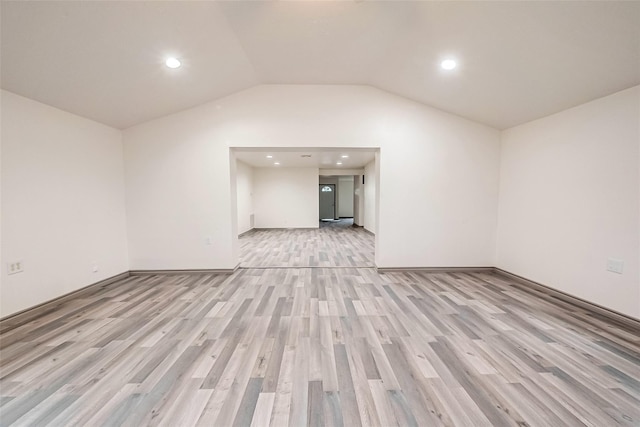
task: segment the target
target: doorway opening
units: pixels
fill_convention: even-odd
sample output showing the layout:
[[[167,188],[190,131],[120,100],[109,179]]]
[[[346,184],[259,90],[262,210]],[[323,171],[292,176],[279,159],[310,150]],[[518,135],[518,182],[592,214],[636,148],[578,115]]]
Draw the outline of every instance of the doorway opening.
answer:
[[[333,221],[337,219],[336,204],[336,184],[319,184],[319,221]]]
[[[374,267],[378,236],[379,148],[267,148],[231,147],[230,162],[234,248],[240,267]]]

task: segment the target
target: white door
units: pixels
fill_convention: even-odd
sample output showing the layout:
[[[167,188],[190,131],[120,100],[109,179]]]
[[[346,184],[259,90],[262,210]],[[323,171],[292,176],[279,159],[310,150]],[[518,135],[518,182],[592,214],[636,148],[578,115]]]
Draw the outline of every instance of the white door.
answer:
[[[335,184],[321,184],[319,187],[319,219],[335,219]]]

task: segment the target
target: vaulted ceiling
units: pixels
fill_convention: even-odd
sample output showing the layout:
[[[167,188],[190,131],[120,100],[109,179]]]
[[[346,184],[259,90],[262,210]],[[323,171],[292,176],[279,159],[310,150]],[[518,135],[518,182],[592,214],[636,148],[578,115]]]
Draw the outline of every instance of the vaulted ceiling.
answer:
[[[501,129],[529,121],[632,86],[640,84],[640,2],[482,2],[405,2],[349,1],[239,2],[1,1],[1,78],[4,89],[121,129],[212,100],[260,84],[345,84],[368,85]],[[442,58],[455,57],[460,66],[449,73],[439,67]],[[166,56],[178,56],[184,65],[174,71],[163,66]]]

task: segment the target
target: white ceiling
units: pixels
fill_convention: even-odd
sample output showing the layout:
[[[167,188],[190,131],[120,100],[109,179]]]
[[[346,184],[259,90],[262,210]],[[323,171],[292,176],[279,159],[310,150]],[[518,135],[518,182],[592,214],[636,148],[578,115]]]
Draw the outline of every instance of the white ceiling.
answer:
[[[362,168],[367,164],[374,160],[376,150],[370,149],[303,149],[268,149],[236,148],[234,151],[237,159],[253,167],[309,167],[325,169],[357,169]],[[281,163],[275,166],[275,162]],[[336,164],[341,161],[341,165]],[[266,156],[272,156],[270,159]],[[349,156],[345,158],[342,156]]]
[[[121,129],[193,106],[260,84],[357,84],[370,85],[499,128],[513,126],[632,86],[640,84],[640,2],[592,1],[512,2],[461,2],[293,1],[263,2],[57,1],[53,2],[1,1],[1,62],[2,88]],[[437,64],[449,54],[459,59],[460,67],[452,73],[442,72]],[[173,71],[163,66],[164,57],[176,54],[183,62],[183,67]]]

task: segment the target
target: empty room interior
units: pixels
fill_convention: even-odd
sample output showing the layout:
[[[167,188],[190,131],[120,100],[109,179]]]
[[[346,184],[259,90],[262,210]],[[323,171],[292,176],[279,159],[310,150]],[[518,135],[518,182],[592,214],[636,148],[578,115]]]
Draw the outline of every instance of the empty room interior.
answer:
[[[640,426],[640,1],[538,2],[362,1],[130,1],[1,1],[0,6],[1,137],[0,156],[0,425],[111,426],[512,426]]]

